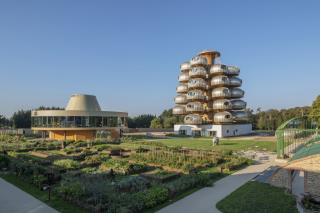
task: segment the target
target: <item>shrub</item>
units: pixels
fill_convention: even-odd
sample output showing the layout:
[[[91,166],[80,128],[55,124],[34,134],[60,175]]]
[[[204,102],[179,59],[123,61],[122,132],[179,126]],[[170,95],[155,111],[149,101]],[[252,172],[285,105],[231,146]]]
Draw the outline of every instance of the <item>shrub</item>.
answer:
[[[120,142],[123,143],[130,143],[134,141],[134,139],[132,137],[128,136],[123,136],[122,138],[121,136]]]
[[[144,199],[144,204],[146,208],[151,208],[155,206],[164,202],[169,199],[169,193],[167,188],[159,186],[156,186],[149,189],[144,192],[141,192],[145,194]]]
[[[102,160],[102,157],[99,155],[94,155],[90,156],[86,156],[84,161],[82,163],[88,166],[95,166],[100,164]]]
[[[92,167],[84,167],[86,168],[82,168],[81,171],[82,172],[88,174],[92,174],[96,172],[98,170],[96,168]]]
[[[138,153],[144,153],[149,151],[149,149],[144,148],[140,146],[135,150],[137,154]]]
[[[122,180],[116,184],[116,188],[118,191],[125,192],[136,192],[141,191],[147,189],[147,187],[149,183],[144,178],[136,176],[133,176],[126,178]]]
[[[147,171],[150,167],[145,164],[139,163],[141,164],[134,163],[130,163],[126,160],[120,159],[109,159],[101,164],[99,168],[99,170],[104,171],[108,171],[112,169],[116,172],[122,174],[133,174],[142,172]]]
[[[84,189],[82,185],[79,181],[75,181],[61,181],[60,185],[55,188],[56,192],[62,195],[64,200],[76,200],[82,196],[84,195]]]
[[[174,196],[178,194],[182,193],[190,189],[197,187],[203,186],[207,186],[211,184],[211,181],[209,175],[205,174],[195,174],[191,175],[185,175],[181,177],[180,178],[165,184],[164,185],[169,191],[170,192],[170,196]]]
[[[98,148],[97,146],[97,151],[101,152],[100,151],[111,149],[110,148],[110,146],[105,144],[101,145],[100,144]]]
[[[62,160],[55,160],[53,163],[53,165],[64,168],[65,169],[76,169],[80,168],[80,163],[76,161],[69,159],[64,159]]]
[[[3,155],[0,155],[0,169],[4,168],[8,168],[9,166],[10,160],[7,156]]]
[[[238,169],[246,165],[250,165],[251,164],[251,160],[248,159],[243,157],[236,157],[238,158],[232,157],[230,161],[226,162],[223,166],[223,168],[228,170],[230,171]]]

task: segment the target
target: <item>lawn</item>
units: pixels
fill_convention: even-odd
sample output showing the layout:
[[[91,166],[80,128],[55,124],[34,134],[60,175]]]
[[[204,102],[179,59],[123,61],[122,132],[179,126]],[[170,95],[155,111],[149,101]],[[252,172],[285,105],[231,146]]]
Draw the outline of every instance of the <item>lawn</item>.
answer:
[[[0,174],[1,179],[2,178],[8,182],[16,186],[22,190],[28,193],[34,197],[44,202],[55,209],[62,213],[74,212],[75,213],[88,213],[85,210],[71,204],[63,200],[59,197],[54,195],[51,196],[51,200],[49,202],[48,197],[48,192],[40,190],[33,185],[29,183],[14,175],[10,174]]]
[[[240,213],[244,212],[249,213],[279,213],[277,212],[286,213],[298,213],[296,206],[296,202],[293,196],[285,192],[285,190],[283,189],[271,186],[268,184],[251,181],[239,188],[217,204],[217,208],[224,213]]]
[[[210,138],[190,138],[185,137],[181,138],[159,139],[146,139],[142,141],[157,142],[159,142],[165,145],[170,146],[178,146],[185,147],[193,149],[216,150],[218,151],[223,150],[230,150],[234,151],[245,150],[265,150],[275,152],[276,150],[276,142],[272,141],[265,141],[249,140],[251,139],[246,140],[226,139],[222,139],[220,140],[220,144],[217,146],[212,146],[212,139]],[[143,140],[138,140],[141,141]]]

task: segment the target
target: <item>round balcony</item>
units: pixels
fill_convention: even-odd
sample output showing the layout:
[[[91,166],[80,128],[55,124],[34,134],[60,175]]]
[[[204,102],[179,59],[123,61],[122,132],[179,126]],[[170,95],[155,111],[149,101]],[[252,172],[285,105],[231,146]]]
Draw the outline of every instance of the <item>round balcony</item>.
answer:
[[[224,99],[220,99],[213,102],[212,107],[215,110],[238,110],[245,109],[247,103],[241,100],[232,100]]]
[[[231,90],[230,88],[231,94],[231,98],[242,98],[244,95],[244,91],[242,89],[238,88],[232,88]]]
[[[182,115],[186,114],[186,111],[185,106],[179,105],[177,106],[175,106],[172,111],[173,114],[176,115]]]
[[[181,72],[185,72],[190,70],[191,69],[190,64],[190,62],[185,62],[181,64],[180,67]]]
[[[249,119],[248,114],[246,111],[232,111],[232,115],[233,115],[235,123],[236,122],[248,122]]]
[[[178,80],[180,81],[178,82],[188,82],[189,81],[189,77],[188,73],[181,73],[179,76]]]
[[[190,61],[190,65],[193,66],[203,66],[207,65],[207,59],[204,57],[200,56],[197,56],[193,57]]]
[[[189,102],[186,106],[186,111],[189,112],[204,112],[204,108],[202,103],[200,102]]]
[[[245,109],[247,104],[246,103],[245,101],[239,100],[231,100],[232,108],[234,110],[241,110]]]
[[[195,125],[202,124],[202,119],[200,115],[195,114],[191,114],[186,116],[185,115],[184,122],[186,124]]]
[[[230,79],[226,76],[215,76],[217,77],[213,77],[211,80],[211,85],[212,87],[225,86],[229,86],[230,84]]]
[[[194,78],[196,79],[190,79],[188,83],[188,89],[207,89],[207,83],[204,79],[198,78]]]
[[[235,77],[231,77],[230,79],[229,77],[230,84],[229,85],[233,87],[240,87],[242,84],[242,80],[239,78]]]
[[[205,68],[203,67],[193,67],[189,72],[189,77],[191,78],[195,78],[199,77],[202,78],[206,78],[207,72]]]
[[[200,90],[192,90],[188,92],[187,95],[187,100],[192,101],[205,101],[207,100],[207,96],[206,96],[205,92],[204,92]]]
[[[178,93],[187,93],[188,89],[188,88],[187,84],[181,84],[177,86],[176,91]]]
[[[229,75],[239,75],[240,73],[240,68],[235,66],[227,66],[228,72],[229,70]]]
[[[186,104],[188,102],[187,97],[186,95],[177,95],[175,98],[175,103],[178,104]]]
[[[229,73],[228,67],[226,65],[220,64],[215,64],[211,66],[210,71],[210,75],[228,75]]]
[[[233,115],[229,112],[225,111],[223,112],[219,112],[214,114],[214,122],[217,123],[233,123]]]
[[[229,88],[223,87],[219,87],[221,88],[217,88],[213,89],[211,94],[212,96],[212,98],[230,98],[231,96],[231,92]]]
[[[215,110],[228,110],[232,109],[232,104],[230,100],[226,99],[221,99],[214,101],[212,105],[212,108]]]

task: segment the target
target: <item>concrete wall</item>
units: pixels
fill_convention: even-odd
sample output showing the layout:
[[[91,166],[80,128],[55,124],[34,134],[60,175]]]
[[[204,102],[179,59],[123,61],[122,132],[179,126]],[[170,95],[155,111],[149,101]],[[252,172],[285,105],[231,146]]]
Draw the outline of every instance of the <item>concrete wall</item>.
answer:
[[[290,170],[282,169],[280,169],[272,175],[269,180],[269,183],[274,186],[284,188],[291,189],[291,179]]]
[[[197,126],[195,125],[186,125],[182,124],[184,125],[174,125],[174,132],[177,134],[179,134],[179,131],[185,131],[186,135],[187,135],[191,136],[192,134],[192,130],[193,128],[197,128]]]
[[[180,130],[184,130],[186,133],[186,135],[192,135],[192,129],[202,129],[201,131],[201,135],[205,136],[209,136],[209,131],[215,131],[217,137],[230,137],[234,136],[247,135],[252,133],[252,125],[250,124],[232,124],[228,125],[175,125],[174,128],[174,132],[178,134]]]
[[[220,137],[229,137],[234,136],[247,135],[252,133],[252,124],[237,124],[233,125],[213,125],[213,129],[216,127],[214,126],[219,126],[220,129],[221,127],[221,136],[217,136]]]
[[[305,172],[305,191],[306,193],[310,193],[311,195],[319,197],[320,195],[320,173],[310,172]]]

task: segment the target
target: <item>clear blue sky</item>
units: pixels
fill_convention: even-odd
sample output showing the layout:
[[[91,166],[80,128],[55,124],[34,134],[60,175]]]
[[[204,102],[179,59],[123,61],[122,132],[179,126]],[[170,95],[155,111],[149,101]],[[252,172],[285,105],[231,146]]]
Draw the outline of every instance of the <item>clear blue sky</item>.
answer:
[[[221,51],[223,63],[238,65],[241,69],[240,77],[244,80],[245,99],[250,107],[255,109],[259,106],[263,109],[310,105],[312,101],[320,92],[320,1],[297,1],[291,0],[255,1],[181,1],[170,0],[162,1],[126,1],[38,0],[23,1],[7,0],[0,0],[0,113],[9,116],[18,109],[31,109],[41,105],[50,106],[65,106],[70,95],[74,93],[86,93],[96,95],[103,109],[128,111],[130,115],[145,113],[159,114],[162,110],[172,107],[179,70],[179,64],[203,49],[215,49]]]

